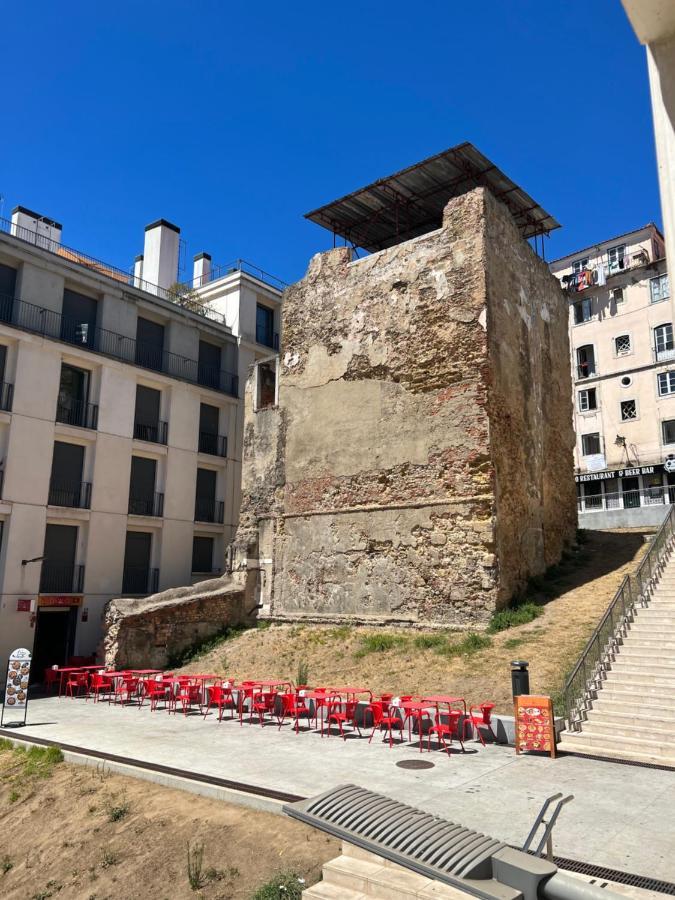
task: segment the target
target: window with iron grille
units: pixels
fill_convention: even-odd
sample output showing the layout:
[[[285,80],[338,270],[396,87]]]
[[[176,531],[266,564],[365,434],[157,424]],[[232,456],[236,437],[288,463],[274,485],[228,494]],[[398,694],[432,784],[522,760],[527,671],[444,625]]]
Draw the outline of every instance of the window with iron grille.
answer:
[[[662,396],[675,393],[675,370],[658,374],[657,379],[659,396]]]
[[[631,339],[630,335],[624,334],[615,338],[615,351],[617,356],[626,354],[631,352]]]
[[[635,400],[627,400],[620,403],[621,417],[621,421],[629,421],[637,418],[637,405]]]
[[[590,433],[581,435],[582,441],[582,454],[585,456],[601,454],[600,433]],[[673,423],[675,426],[675,421]]]
[[[664,444],[675,444],[675,419],[662,421],[662,435]]]
[[[669,284],[668,273],[663,274],[650,279],[650,294],[651,302],[657,302],[669,298]]]
[[[580,412],[585,412],[597,410],[597,405],[596,388],[589,388],[591,389],[580,390],[578,393],[578,407]]]

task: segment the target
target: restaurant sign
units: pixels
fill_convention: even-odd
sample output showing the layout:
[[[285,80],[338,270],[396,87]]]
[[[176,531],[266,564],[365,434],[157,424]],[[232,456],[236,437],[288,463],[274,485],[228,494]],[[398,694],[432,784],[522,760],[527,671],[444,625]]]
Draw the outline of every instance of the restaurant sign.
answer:
[[[20,648],[13,651],[8,661],[4,699],[2,711],[0,718],[0,725],[3,725],[6,714],[13,712],[23,713],[23,722],[8,722],[7,725],[21,725],[25,724],[28,699],[28,689],[31,659],[31,654],[29,650]]]
[[[73,595],[40,595],[38,599],[38,606],[42,608],[47,607],[78,607],[82,605],[83,599],[82,595],[75,596]]]
[[[551,698],[547,696],[519,695],[515,697],[516,754],[522,751],[531,751],[548,752],[554,759],[556,755],[556,742],[553,706]]]
[[[652,465],[650,466],[641,466],[630,468],[611,470],[607,470],[600,472],[594,472],[575,476],[575,481],[579,483],[602,480],[608,480],[616,478],[631,477],[642,475],[646,475],[657,474],[663,471],[664,465]]]

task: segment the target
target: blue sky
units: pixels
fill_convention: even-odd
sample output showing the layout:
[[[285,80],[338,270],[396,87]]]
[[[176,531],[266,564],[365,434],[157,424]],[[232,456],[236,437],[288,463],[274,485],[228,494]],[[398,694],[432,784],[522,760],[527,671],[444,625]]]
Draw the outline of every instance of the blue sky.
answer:
[[[142,248],[144,225],[162,216],[181,226],[190,269],[193,254],[206,249],[218,263],[242,256],[289,281],[302,277],[311,254],[332,245],[331,234],[303,219],[304,212],[466,139],[474,143],[564,225],[546,244],[549,259],[660,218],[646,62],[618,0],[484,0],[477,2],[370,0],[344,7],[300,0],[291,3],[208,0],[129,0],[52,2],[6,4],[2,27],[5,85],[10,85],[0,161],[0,194],[4,195],[4,216],[18,203],[63,222],[63,242],[127,269]]]

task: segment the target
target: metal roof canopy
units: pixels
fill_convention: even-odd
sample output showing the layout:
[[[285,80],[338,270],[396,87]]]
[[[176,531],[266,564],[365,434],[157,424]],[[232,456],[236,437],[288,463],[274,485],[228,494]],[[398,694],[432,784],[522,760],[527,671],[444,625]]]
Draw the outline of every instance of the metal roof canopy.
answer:
[[[524,238],[546,235],[561,225],[495,165],[469,142],[465,142],[373,183],[306,214],[305,218],[327,228],[355,246],[373,253],[442,227],[443,210],[449,200],[480,186],[488,187],[495,197],[507,206]]]

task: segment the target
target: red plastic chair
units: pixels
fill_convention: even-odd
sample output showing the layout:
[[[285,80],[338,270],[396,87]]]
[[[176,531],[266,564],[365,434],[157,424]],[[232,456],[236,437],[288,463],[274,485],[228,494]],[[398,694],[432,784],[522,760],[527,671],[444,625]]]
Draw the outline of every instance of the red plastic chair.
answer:
[[[357,704],[357,700],[344,700],[340,698],[330,698],[326,701],[327,713],[326,722],[327,728],[326,735],[330,736],[331,725],[338,725],[339,733],[346,741],[347,735],[344,730],[344,725],[349,724],[353,724],[354,714]]]
[[[299,720],[305,717],[308,721],[308,726],[311,727],[312,711],[303,698],[297,697],[295,693],[280,694],[282,703],[281,712],[277,717],[279,731],[287,717],[292,718],[294,722],[294,729],[297,735],[299,732]]]
[[[166,706],[171,685],[166,683],[162,680],[148,679],[142,682],[139,704],[139,709],[143,706],[146,696],[150,703],[150,710],[155,711],[160,700],[163,700]]]
[[[140,701],[138,694],[139,684],[139,679],[134,677],[127,676],[123,676],[116,680],[113,695],[113,701],[115,704],[119,701],[123,706],[126,703]]]
[[[89,676],[85,673],[76,672],[69,675],[66,684],[65,693],[73,698],[77,695],[80,696],[82,691],[84,691],[85,697],[88,698],[89,692]]]
[[[53,689],[54,685],[58,685],[60,680],[60,673],[54,670],[51,668],[45,668],[44,673],[43,681],[45,689],[51,692]]]
[[[399,743],[403,743],[403,721],[401,717],[396,715],[389,715],[388,710],[385,710],[383,702],[374,702],[369,704],[365,711],[371,711],[373,718],[373,726],[369,740],[370,744],[377,729],[385,727],[386,731],[384,740],[389,739],[389,743],[390,749],[393,745],[393,730],[398,728],[399,734]]]
[[[478,705],[470,707],[469,715],[464,722],[464,737],[468,726],[474,731],[474,736],[480,740],[483,746],[486,746],[485,741],[481,733],[481,729],[487,729],[496,743],[499,743],[491,725],[492,714],[495,704],[491,702],[485,702]]]
[[[89,692],[94,696],[94,702],[98,702],[101,692],[110,692],[112,689],[112,679],[104,674],[98,673],[94,673],[91,677]]]
[[[181,684],[178,694],[174,696],[172,706],[169,707],[169,711],[176,712],[178,703],[181,703],[183,713],[186,717],[189,709],[195,704],[199,706],[200,714],[202,707],[202,688],[200,683],[188,683],[186,684]]]
[[[447,735],[451,745],[453,736],[457,738],[461,746],[462,752],[465,752],[464,746],[459,724],[460,720],[463,715],[463,710],[450,709],[448,711],[437,713],[435,717],[435,723],[429,730],[427,734],[427,748],[430,753],[431,749],[431,738],[432,734],[436,734],[443,749],[449,754],[449,746],[445,739]]]
[[[234,718],[234,712],[236,708],[236,702],[231,688],[226,688],[220,685],[214,685],[207,688],[207,701],[204,714],[205,719],[211,707],[216,706],[218,710],[218,721],[222,721],[223,710],[229,708],[231,711],[230,719]]]
[[[273,715],[275,707],[275,703],[277,695],[277,691],[265,692],[252,694],[252,702],[250,708],[249,721],[251,721],[254,714],[258,715],[259,723],[263,727],[265,717]]]

